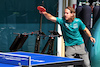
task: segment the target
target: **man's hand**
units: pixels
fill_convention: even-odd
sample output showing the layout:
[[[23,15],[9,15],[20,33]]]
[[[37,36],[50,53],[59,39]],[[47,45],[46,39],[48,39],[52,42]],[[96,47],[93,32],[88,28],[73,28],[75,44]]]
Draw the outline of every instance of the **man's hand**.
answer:
[[[48,12],[43,12],[39,11],[40,14],[44,14]]]
[[[40,14],[45,14],[46,13],[46,9],[42,6],[38,6],[37,9],[38,9]]]
[[[45,8],[42,6],[38,6],[37,9],[38,9],[40,14],[42,14],[49,20],[56,23],[56,17],[55,17],[49,13],[47,13]]]
[[[93,38],[90,32],[86,26],[84,30],[83,30],[88,37],[89,35],[89,37],[91,41],[91,42],[95,43],[95,38]]]
[[[95,38],[91,37],[90,38],[91,42],[95,43]]]

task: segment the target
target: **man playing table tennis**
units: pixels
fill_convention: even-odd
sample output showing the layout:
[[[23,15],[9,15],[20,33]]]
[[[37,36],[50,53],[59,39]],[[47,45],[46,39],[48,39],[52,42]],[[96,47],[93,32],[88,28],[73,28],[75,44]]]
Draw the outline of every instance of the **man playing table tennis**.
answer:
[[[63,35],[64,40],[66,48],[66,56],[70,58],[74,58],[75,54],[79,54],[79,55],[84,61],[84,63],[85,67],[91,67],[90,64],[89,57],[88,56],[88,52],[86,50],[84,42],[82,37],[79,31],[79,30],[83,30],[93,43],[95,43],[95,40],[92,36],[90,32],[85,25],[79,18],[75,18],[75,10],[71,7],[67,7],[66,9],[65,7],[64,16],[63,18],[55,17],[45,11],[39,11],[39,13],[44,15],[47,19],[53,22],[60,24]]]

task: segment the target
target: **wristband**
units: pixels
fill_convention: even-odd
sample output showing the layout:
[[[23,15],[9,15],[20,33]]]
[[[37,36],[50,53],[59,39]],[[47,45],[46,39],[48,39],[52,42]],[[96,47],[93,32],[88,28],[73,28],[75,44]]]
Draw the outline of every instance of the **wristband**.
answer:
[[[89,38],[92,37],[91,35]]]

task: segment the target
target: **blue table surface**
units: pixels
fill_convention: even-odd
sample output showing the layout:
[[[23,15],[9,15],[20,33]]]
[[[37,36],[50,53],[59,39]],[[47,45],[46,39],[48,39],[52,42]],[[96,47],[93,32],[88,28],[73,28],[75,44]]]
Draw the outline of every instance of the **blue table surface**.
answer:
[[[82,59],[73,58],[61,57],[51,55],[41,54],[36,53],[24,52],[8,52],[11,54],[15,54],[22,55],[31,56],[31,64],[32,66],[39,65],[49,64],[56,63],[70,62],[75,61],[81,61]],[[0,63],[0,66],[5,67],[5,66],[10,67],[21,67],[16,65],[4,64]]]
[[[62,57],[60,57],[51,55],[41,54],[36,53],[22,52],[13,52],[10,54],[17,54],[24,55],[31,56],[31,60],[34,60],[32,61],[31,61],[31,65],[35,65],[48,64],[56,63],[67,62],[78,61],[83,59],[72,58]],[[42,61],[44,62],[41,62]]]
[[[1,63],[0,62],[0,67],[21,67],[17,65],[15,65],[5,64]]]

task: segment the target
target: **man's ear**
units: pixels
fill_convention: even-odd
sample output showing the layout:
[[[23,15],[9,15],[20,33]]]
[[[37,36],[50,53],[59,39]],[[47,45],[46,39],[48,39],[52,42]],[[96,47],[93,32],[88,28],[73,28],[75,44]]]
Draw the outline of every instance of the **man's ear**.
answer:
[[[71,16],[74,16],[74,13],[71,13]]]

